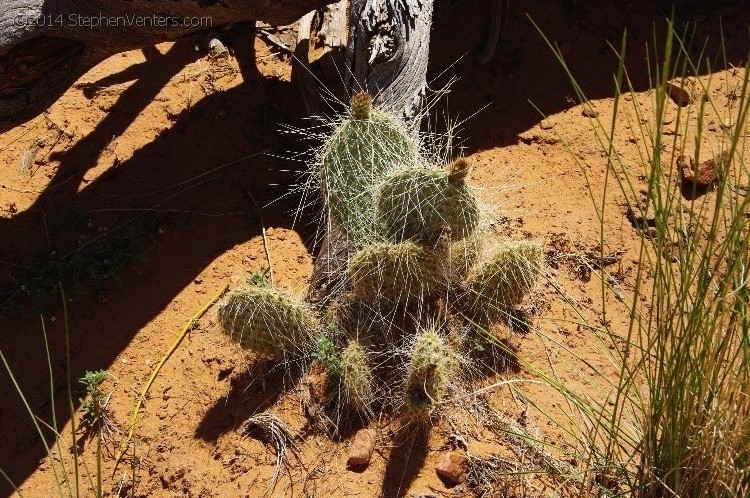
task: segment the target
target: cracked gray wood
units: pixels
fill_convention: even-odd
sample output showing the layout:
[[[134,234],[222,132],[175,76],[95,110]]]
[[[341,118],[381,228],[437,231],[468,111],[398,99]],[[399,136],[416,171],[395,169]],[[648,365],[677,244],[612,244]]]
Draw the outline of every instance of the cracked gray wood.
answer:
[[[417,132],[421,122],[423,102],[427,89],[426,75],[429,56],[430,31],[432,20],[433,0],[351,0],[350,7],[347,59],[350,91],[364,89],[374,96],[377,105],[403,117],[411,129]],[[343,234],[329,222],[320,251],[315,262],[308,297],[315,304],[323,306],[344,289],[348,261],[351,251]]]
[[[123,51],[149,46],[161,42],[174,40],[198,32],[219,28],[230,23],[257,19],[276,25],[289,24],[308,12],[332,2],[334,0],[136,0],[122,1],[100,0],[1,0],[0,19],[0,133],[38,115],[50,105],[85,72],[107,57]]]

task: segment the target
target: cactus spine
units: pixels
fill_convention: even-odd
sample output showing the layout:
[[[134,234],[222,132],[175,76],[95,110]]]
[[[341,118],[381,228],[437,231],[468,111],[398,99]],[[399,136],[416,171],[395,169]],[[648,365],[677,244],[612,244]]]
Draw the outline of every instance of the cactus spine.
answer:
[[[224,330],[232,340],[246,349],[277,358],[289,356],[302,356],[313,346],[313,335],[320,327],[315,313],[303,302],[270,286],[258,286],[248,285],[234,290],[219,308],[219,318]]]

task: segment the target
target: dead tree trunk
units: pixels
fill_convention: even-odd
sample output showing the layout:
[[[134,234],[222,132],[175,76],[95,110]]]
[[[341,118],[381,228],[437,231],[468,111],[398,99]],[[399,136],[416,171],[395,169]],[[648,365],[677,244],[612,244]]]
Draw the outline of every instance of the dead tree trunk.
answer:
[[[410,120],[418,119],[426,88],[426,76],[428,60],[433,0],[352,0],[350,12],[350,24],[349,57],[355,88],[364,89],[376,97],[376,102],[381,106]]]
[[[279,25],[291,23],[306,13],[334,0],[141,0],[118,1],[104,0],[1,0],[0,17],[0,134],[39,114],[57,99],[85,72],[107,57],[120,52],[178,39],[192,33],[214,29],[233,22],[260,20]]]
[[[411,128],[417,131],[420,124],[421,112],[427,86],[426,77],[429,54],[430,31],[432,20],[433,0],[350,0],[348,39],[346,56],[350,91],[366,90],[375,97],[377,105],[403,117]],[[345,236],[334,226],[329,223],[315,264],[308,298],[314,303],[322,306],[341,289],[346,273],[346,267],[350,252]]]

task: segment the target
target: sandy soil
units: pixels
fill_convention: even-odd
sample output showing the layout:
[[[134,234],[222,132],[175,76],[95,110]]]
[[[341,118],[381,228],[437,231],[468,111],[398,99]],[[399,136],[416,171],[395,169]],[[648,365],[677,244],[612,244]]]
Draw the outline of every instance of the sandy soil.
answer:
[[[80,292],[69,288],[71,378],[75,381],[87,370],[106,369],[113,375],[110,411],[112,430],[103,444],[106,495],[165,496],[262,496],[274,471],[274,455],[259,440],[243,436],[238,429],[250,415],[269,409],[300,435],[296,456],[271,495],[285,496],[459,496],[469,492],[463,485],[449,490],[433,470],[449,446],[450,427],[437,426],[424,441],[411,440],[397,446],[391,425],[382,425],[377,450],[367,470],[346,470],[348,440],[333,441],[308,427],[293,379],[235,347],[218,330],[212,309],[189,334],[158,376],[137,427],[137,446],[113,474],[113,454],[126,430],[135,395],[188,319],[220,289],[267,265],[260,220],[246,191],[260,203],[277,284],[303,293],[312,269],[316,225],[312,215],[294,219],[298,198],[285,196],[297,180],[301,164],[282,158],[306,146],[280,130],[284,124],[304,125],[301,98],[291,79],[290,59],[258,39],[254,50],[218,62],[198,55],[190,42],[115,55],[89,72],[43,115],[0,136],[0,287],[4,303],[0,313],[0,347],[36,414],[48,421],[53,409],[63,435],[59,447],[69,465],[72,445],[66,396],[64,316],[53,284],[42,301],[28,296],[29,268],[108,238],[120,241],[108,253],[127,259],[97,262],[96,284],[84,280]],[[594,370],[606,372],[612,365],[588,331],[571,324],[571,314],[552,287],[560,286],[594,317],[600,312],[600,284],[555,257],[595,249],[600,243],[600,223],[586,183],[600,197],[607,163],[561,69],[525,15],[526,10],[561,48],[601,119],[608,123],[613,107],[612,75],[617,63],[608,42],[618,46],[623,28],[628,27],[630,72],[638,101],[650,107],[643,46],[652,40],[652,24],[664,18],[656,2],[599,2],[595,8],[580,2],[531,2],[511,6],[495,60],[483,67],[475,61],[485,35],[486,6],[465,0],[451,15],[451,24],[435,27],[430,73],[437,89],[451,76],[461,77],[435,112],[466,120],[457,138],[475,167],[470,181],[493,194],[504,233],[513,238],[533,237],[544,241],[550,249],[549,280],[535,296],[534,333],[514,334],[511,342],[523,359],[553,371],[567,383],[602,400],[608,394],[570,353],[586,359]],[[55,480],[46,451],[7,374],[0,374],[0,466],[27,496],[52,496]],[[627,220],[624,199],[613,193],[602,209],[607,223],[606,251],[623,256],[610,270],[626,295],[632,287],[640,237]],[[678,9],[681,19],[695,21],[700,37],[710,32],[714,53],[721,11],[728,60],[738,66],[747,52],[747,9],[725,7]],[[531,383],[522,389],[538,404],[530,409],[503,388],[492,391],[491,402],[512,419],[524,412],[531,430],[549,442],[564,446],[563,434],[542,413],[554,413],[560,400]],[[732,101],[727,90],[742,79],[744,69],[727,68],[714,74],[712,97],[718,108],[729,112]],[[501,437],[477,431],[469,436],[470,452],[480,455],[504,452]],[[625,131],[616,144],[638,181],[638,151]],[[51,400],[40,313],[50,339],[55,404]],[[627,325],[628,314],[612,294],[610,320],[615,328]],[[94,469],[93,443],[79,438],[85,464]],[[710,123],[706,143],[716,145],[724,131],[716,120]],[[501,378],[530,379],[530,372],[510,366]],[[541,482],[525,490],[528,497],[550,495]],[[0,496],[13,491],[0,480]],[[530,102],[548,116],[545,123]],[[34,160],[21,164],[32,149]]]

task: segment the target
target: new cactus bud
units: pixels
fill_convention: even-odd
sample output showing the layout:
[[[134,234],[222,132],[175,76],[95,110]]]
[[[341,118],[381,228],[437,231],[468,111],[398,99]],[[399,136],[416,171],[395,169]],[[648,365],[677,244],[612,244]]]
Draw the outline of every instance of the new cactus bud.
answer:
[[[243,348],[252,350],[261,354],[277,358],[304,355],[313,346],[313,334],[321,328],[314,312],[302,301],[272,287],[248,285],[234,290],[219,308],[219,319],[224,331],[235,342],[239,343]]]
[[[363,91],[354,93],[351,100],[351,115],[353,119],[362,120],[366,120],[370,118],[372,109],[372,97],[366,92]]]
[[[341,381],[342,393],[348,406],[356,410],[362,411],[367,409],[372,402],[374,396],[373,391],[373,374],[369,359],[366,351],[358,341],[352,339],[343,351],[341,357]]]
[[[466,179],[470,173],[471,167],[468,161],[464,158],[457,159],[448,166],[448,177],[450,181],[457,183],[463,183]]]

